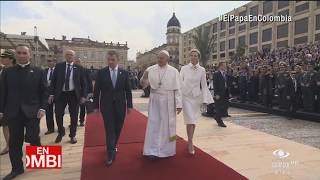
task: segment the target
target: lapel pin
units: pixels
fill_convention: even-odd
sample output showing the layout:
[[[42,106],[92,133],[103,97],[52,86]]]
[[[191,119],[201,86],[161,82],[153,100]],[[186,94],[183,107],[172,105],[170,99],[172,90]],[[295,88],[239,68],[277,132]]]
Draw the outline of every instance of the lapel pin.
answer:
[[[30,73],[33,73],[35,71],[31,70],[30,69]]]

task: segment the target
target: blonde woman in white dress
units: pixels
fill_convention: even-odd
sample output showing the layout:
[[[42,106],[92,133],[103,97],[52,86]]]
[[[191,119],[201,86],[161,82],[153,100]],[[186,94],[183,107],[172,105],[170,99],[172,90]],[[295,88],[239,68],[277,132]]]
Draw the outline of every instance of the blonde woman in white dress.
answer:
[[[190,155],[195,155],[195,150],[193,144],[193,137],[195,129],[196,122],[200,116],[200,109],[206,105],[214,102],[212,96],[209,91],[208,86],[207,88],[206,73],[205,68],[199,65],[199,60],[201,55],[198,49],[192,49],[190,52],[190,63],[182,67],[180,73],[182,83],[181,84],[182,97],[183,109],[183,115],[186,126],[188,138],[188,151]]]

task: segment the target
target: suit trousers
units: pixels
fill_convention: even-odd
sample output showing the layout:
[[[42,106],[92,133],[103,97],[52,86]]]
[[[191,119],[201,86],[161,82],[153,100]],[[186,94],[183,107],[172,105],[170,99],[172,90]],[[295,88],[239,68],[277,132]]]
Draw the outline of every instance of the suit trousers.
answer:
[[[54,106],[54,103],[49,104],[47,105],[46,114],[46,120],[47,130],[50,131],[54,131],[54,114],[53,110]]]
[[[9,154],[13,172],[14,171],[18,171],[22,169],[23,169],[23,163],[22,159],[23,153],[22,148],[24,140],[24,129],[26,129],[26,135],[28,136],[30,144],[33,146],[41,146],[39,132],[40,134],[40,119],[36,118],[27,118],[23,111],[20,108],[20,110],[16,117],[14,118],[9,119],[9,133],[10,137],[9,142]]]
[[[65,129],[63,125],[63,119],[65,112],[66,105],[68,105],[68,111],[69,109],[71,123],[70,128],[70,132],[69,137],[75,137],[76,135],[77,126],[79,109],[79,101],[76,95],[75,91],[64,91],[66,92],[62,92],[60,96],[55,100],[55,107],[56,121],[59,135],[64,136],[65,134]]]
[[[107,150],[107,154],[110,160],[114,155],[116,146],[118,142],[123,125],[124,124],[125,112],[120,112],[123,110],[119,110],[122,108],[116,108],[118,107],[114,104],[116,103],[114,101],[113,104],[108,111],[103,111],[102,109],[102,113],[104,121],[106,140]]]
[[[80,123],[84,123],[86,112],[86,105],[85,104],[81,104],[80,107],[79,121]]]

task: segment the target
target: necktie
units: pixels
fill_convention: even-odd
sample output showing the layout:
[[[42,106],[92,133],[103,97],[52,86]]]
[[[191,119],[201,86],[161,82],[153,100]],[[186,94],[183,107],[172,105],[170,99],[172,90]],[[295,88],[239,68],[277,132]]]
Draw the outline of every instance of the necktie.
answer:
[[[67,72],[65,80],[65,89],[67,92],[70,88],[69,85],[71,70],[70,66],[72,65],[68,64],[66,64],[68,65],[67,70]]]
[[[50,82],[52,80],[53,72],[53,68],[50,68],[50,73],[49,78]]]
[[[114,88],[115,88],[116,80],[117,79],[116,75],[116,71],[114,68],[112,71],[112,83]]]

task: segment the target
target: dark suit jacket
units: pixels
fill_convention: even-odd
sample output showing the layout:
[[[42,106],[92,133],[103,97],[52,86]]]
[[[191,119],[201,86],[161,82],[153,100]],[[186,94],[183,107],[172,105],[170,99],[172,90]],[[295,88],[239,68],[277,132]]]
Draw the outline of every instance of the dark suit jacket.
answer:
[[[220,99],[224,99],[227,98],[228,94],[227,92],[227,88],[225,87],[225,83],[226,83],[224,78],[220,71],[216,71],[218,72],[215,72],[213,76],[213,80],[214,92],[215,96],[218,95],[220,96]]]
[[[117,109],[121,111],[123,111],[127,108],[131,108],[133,107],[132,102],[132,96],[128,72],[120,68],[118,70],[117,80],[116,83],[115,88],[113,88],[112,81],[110,75],[109,66],[98,71],[94,89],[94,100],[95,108],[98,109],[100,108],[101,112],[107,112],[111,109],[115,102],[115,104]],[[119,112],[122,113],[126,113],[124,112]]]
[[[56,64],[51,83],[49,90],[50,90],[50,95],[54,95],[56,100],[61,95],[63,86],[65,82],[66,70],[66,62],[62,62],[57,64]],[[78,65],[74,64],[73,65],[73,77],[76,95],[79,100],[82,97],[87,97],[86,83],[86,79],[84,75],[84,71],[82,67]]]
[[[21,67],[17,65],[4,70],[2,74],[1,86],[1,95],[0,112],[4,112],[5,116],[8,118],[15,118],[19,112],[20,108],[28,118],[37,118],[37,116],[39,109],[46,109],[47,95],[47,82],[43,70],[40,69],[31,65],[25,69],[25,73],[22,78],[20,73]]]
[[[91,74],[90,70],[86,68],[84,68],[85,77],[87,84],[86,82],[87,88],[87,93],[93,93],[93,88]]]

